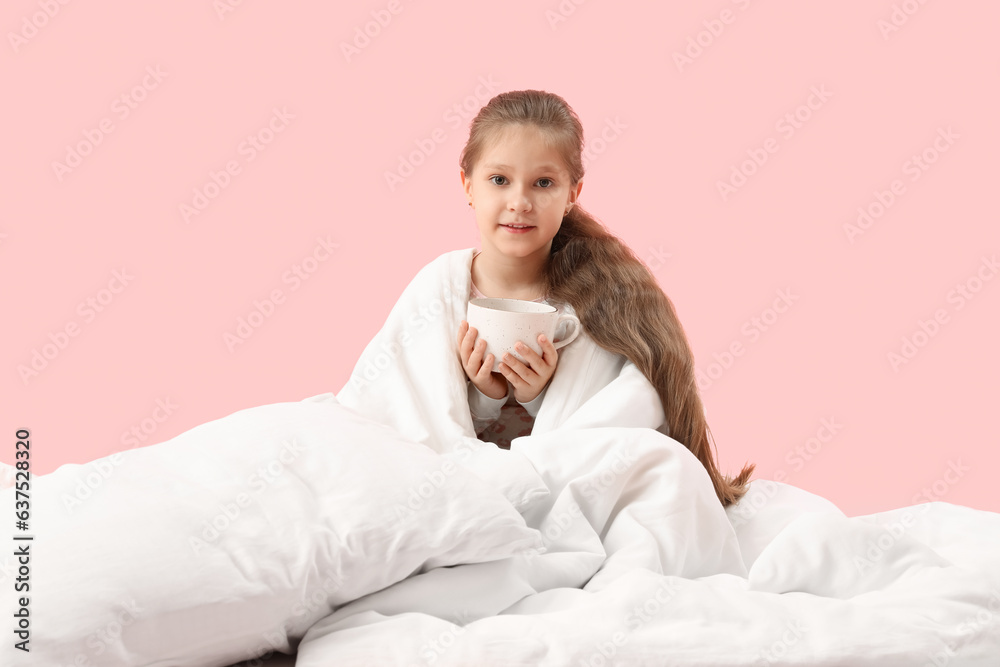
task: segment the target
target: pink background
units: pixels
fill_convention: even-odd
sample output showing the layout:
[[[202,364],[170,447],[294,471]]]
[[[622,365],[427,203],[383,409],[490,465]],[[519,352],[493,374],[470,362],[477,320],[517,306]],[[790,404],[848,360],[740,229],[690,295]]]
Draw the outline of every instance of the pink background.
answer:
[[[0,223],[0,306],[4,315],[0,393],[0,460],[12,463],[16,428],[31,428],[35,474],[163,440],[239,409],[340,390],[358,357],[416,271],[442,252],[479,245],[477,229],[461,190],[457,162],[473,114],[498,91],[532,88],[560,93],[582,118],[592,154],[580,201],[646,261],[678,310],[693,347],[722,467],[734,472],[746,459],[758,463],[758,477],[783,480],[828,498],[853,516],[936,499],[997,512],[1000,280],[982,258],[1000,258],[997,206],[999,9],[995,3],[719,1],[698,3],[508,2],[239,3],[221,15],[212,3],[70,2],[9,0],[1,12],[5,40],[0,71],[5,100]],[[230,351],[223,337],[276,289],[284,299],[243,344]],[[180,213],[231,162],[239,170],[189,222]],[[888,200],[897,179],[892,205],[852,242],[845,230],[863,208]],[[746,181],[724,198],[717,186],[754,155],[764,164],[746,163]],[[412,173],[391,189],[385,177],[424,145]],[[25,381],[18,370],[46,347],[53,359]],[[53,165],[79,144],[88,155],[61,176]],[[916,335],[916,355],[895,369],[888,358]],[[367,25],[373,36],[348,58],[342,51]],[[793,295],[792,306],[769,312],[781,289]],[[919,328],[940,310],[944,319],[928,337]],[[78,308],[89,298],[105,300],[100,313]],[[337,249],[313,261],[321,237]],[[314,270],[297,284],[290,277],[295,266]],[[249,135],[260,136],[262,151],[246,150]],[[124,287],[112,280],[116,270],[131,276]],[[972,300],[958,299],[957,285],[966,285]],[[911,162],[926,151],[926,171]],[[144,440],[122,437],[135,427]],[[735,342],[742,355],[724,358]]]

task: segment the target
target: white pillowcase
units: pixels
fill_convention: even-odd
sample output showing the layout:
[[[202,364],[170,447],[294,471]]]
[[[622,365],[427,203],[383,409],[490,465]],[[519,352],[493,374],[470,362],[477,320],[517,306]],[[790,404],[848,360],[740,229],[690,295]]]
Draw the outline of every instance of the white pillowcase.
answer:
[[[31,652],[12,651],[13,665],[70,664],[134,667],[145,665],[224,665],[273,651],[291,652],[307,629],[337,606],[434,567],[494,560],[542,549],[541,537],[502,495],[463,467],[338,403],[332,392],[300,401],[253,407],[196,427],[168,441],[106,457],[84,465],[67,465],[32,481]],[[0,491],[0,506],[13,507],[13,489]]]

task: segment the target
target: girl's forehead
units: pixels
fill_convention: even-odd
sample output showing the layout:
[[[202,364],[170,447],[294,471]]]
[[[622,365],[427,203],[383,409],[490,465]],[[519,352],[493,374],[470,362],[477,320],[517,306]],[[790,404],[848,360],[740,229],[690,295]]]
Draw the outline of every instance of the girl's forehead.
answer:
[[[491,140],[486,143],[487,149],[512,143],[519,142],[528,142],[544,146],[552,146],[550,139],[550,135],[536,126],[523,124],[517,124],[500,127],[496,130]]]
[[[520,134],[514,131],[502,131],[490,142],[484,146],[479,162],[487,166],[515,166],[526,163],[532,167],[548,165],[558,169],[565,169],[566,165],[562,155],[557,146],[543,133],[533,128],[527,128],[529,132]]]

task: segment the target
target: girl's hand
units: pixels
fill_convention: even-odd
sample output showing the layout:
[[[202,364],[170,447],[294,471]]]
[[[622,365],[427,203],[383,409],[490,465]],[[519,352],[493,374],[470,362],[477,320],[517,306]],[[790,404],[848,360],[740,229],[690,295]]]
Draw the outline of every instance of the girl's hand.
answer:
[[[527,364],[520,361],[510,353],[506,353],[499,367],[500,371],[513,386],[515,399],[521,403],[527,403],[534,399],[540,394],[555,371],[558,359],[557,351],[553,344],[542,335],[538,335],[538,341],[542,349],[542,356],[527,345],[519,341],[515,344],[516,352],[526,359]]]
[[[507,381],[502,374],[492,372],[493,360],[492,353],[483,358],[487,342],[483,339],[477,340],[478,333],[476,329],[469,326],[467,321],[462,320],[459,331],[458,338],[459,357],[463,368],[471,381],[483,394],[491,398],[498,399],[505,397],[508,390]]]

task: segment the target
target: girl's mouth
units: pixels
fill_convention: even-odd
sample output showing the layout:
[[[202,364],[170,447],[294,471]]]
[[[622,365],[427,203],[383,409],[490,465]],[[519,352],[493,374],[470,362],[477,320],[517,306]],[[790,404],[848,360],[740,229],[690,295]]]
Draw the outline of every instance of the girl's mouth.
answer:
[[[525,233],[535,228],[532,226],[526,226],[504,225],[499,225],[506,230],[511,233]]]

